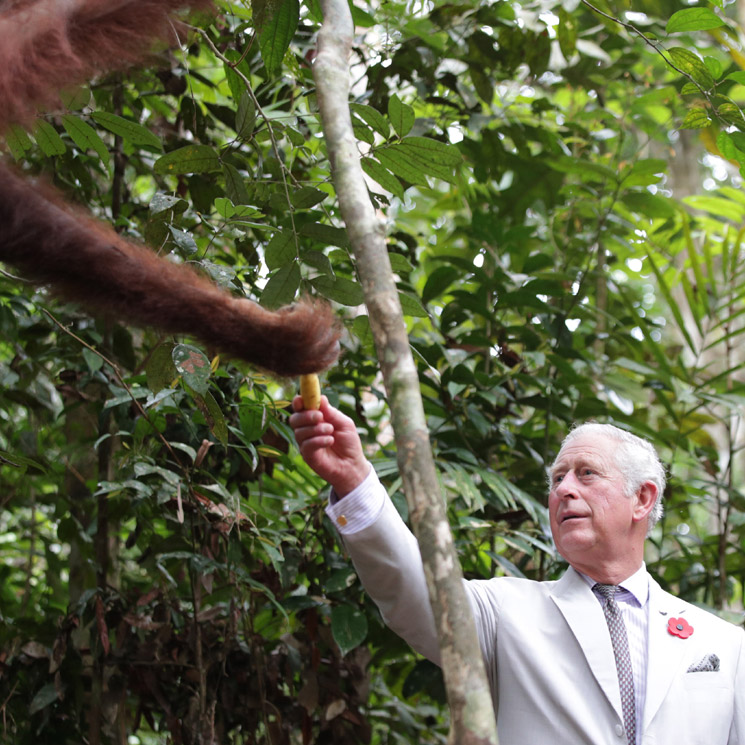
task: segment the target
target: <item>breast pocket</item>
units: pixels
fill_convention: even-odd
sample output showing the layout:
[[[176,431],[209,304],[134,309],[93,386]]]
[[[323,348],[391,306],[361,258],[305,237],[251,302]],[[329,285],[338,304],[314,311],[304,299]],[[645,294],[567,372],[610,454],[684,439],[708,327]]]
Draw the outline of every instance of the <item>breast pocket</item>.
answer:
[[[677,733],[678,742],[687,745],[723,745],[727,742],[734,711],[734,692],[730,680],[718,672],[700,672],[698,673],[686,673],[671,686],[657,715],[650,724],[650,742],[668,743],[677,741],[671,738],[671,734]]]
[[[707,671],[703,672],[691,672],[685,674],[681,683],[684,691],[699,691],[714,690],[718,691],[718,695],[722,695],[722,690],[731,689],[731,683],[720,671]]]

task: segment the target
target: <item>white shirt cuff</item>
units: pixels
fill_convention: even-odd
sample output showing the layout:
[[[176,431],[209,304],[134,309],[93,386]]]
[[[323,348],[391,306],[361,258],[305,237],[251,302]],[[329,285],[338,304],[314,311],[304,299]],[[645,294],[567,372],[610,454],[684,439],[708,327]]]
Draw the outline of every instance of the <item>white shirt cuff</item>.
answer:
[[[367,476],[355,489],[340,499],[332,489],[326,510],[326,514],[342,535],[357,533],[375,523],[383,509],[387,495],[385,489],[379,480],[372,465]]]

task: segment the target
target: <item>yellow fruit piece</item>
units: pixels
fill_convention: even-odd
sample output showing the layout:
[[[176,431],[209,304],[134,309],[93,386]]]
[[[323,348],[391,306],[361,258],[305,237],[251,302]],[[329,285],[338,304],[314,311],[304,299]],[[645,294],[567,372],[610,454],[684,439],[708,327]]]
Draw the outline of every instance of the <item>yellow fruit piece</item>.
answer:
[[[318,409],[320,405],[321,394],[319,377],[315,374],[300,375],[300,391],[303,401],[304,409]]]

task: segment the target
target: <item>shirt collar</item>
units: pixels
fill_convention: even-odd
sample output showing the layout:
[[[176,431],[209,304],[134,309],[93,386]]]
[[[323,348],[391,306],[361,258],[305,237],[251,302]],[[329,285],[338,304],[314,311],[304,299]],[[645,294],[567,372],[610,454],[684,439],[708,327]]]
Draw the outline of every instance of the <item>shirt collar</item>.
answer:
[[[646,565],[644,561],[638,570],[626,579],[619,583],[619,586],[633,596],[641,608],[644,607],[649,599],[649,576],[646,570]],[[597,582],[580,571],[577,572],[591,589]]]

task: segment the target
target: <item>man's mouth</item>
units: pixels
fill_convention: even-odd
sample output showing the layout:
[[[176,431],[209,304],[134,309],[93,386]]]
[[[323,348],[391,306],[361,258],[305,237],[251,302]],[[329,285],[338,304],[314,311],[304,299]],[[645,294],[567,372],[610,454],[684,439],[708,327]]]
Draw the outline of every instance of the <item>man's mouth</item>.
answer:
[[[561,524],[571,520],[584,519],[582,518],[587,517],[583,515],[579,515],[569,514],[570,515],[566,515],[562,516],[561,521],[560,519]]]

